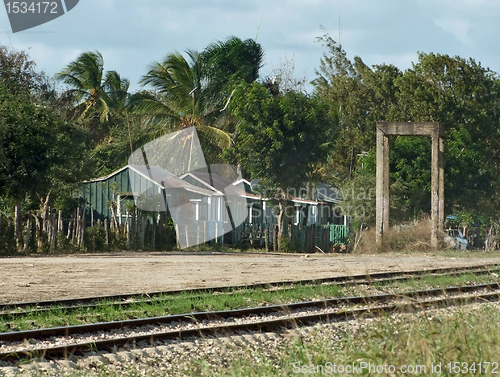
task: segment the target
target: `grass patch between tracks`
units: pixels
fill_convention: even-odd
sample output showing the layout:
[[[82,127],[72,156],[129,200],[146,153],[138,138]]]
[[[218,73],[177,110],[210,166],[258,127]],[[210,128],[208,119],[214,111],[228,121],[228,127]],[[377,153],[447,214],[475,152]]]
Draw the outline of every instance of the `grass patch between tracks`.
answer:
[[[399,314],[368,320],[358,319],[350,321],[317,326],[314,330],[302,336],[284,337],[269,341],[248,343],[244,345],[230,344],[215,345],[208,340],[209,347],[199,343],[196,352],[161,355],[155,359],[139,360],[133,363],[124,363],[118,369],[116,365],[101,365],[89,370],[69,372],[67,376],[107,376],[111,377],[130,376],[186,376],[209,377],[221,376],[244,377],[261,377],[328,375],[336,376],[351,375],[384,376],[452,376],[496,375],[500,373],[500,308],[498,304],[475,305],[449,309],[432,310],[407,314]],[[345,372],[347,367],[358,368],[349,373]]]
[[[0,332],[19,331],[33,329],[122,320],[198,312],[237,309],[265,305],[271,305],[311,300],[318,300],[331,298],[395,292],[451,286],[460,286],[497,281],[500,274],[500,270],[493,270],[485,274],[464,273],[457,275],[436,276],[424,275],[403,281],[391,281],[373,282],[369,284],[356,284],[341,286],[336,284],[308,285],[293,285],[270,289],[259,288],[243,289],[231,292],[212,292],[196,294],[190,292],[154,297],[149,303],[139,302],[124,306],[115,306],[110,303],[103,302],[98,308],[59,309],[55,308],[49,311],[11,318],[7,320],[0,318]]]
[[[218,373],[211,374],[200,365],[185,369],[186,375],[213,376],[211,375],[254,376],[353,375],[358,374],[376,376],[415,375],[419,376],[458,375],[464,376],[500,374],[500,310],[498,306],[484,305],[473,309],[464,307],[452,312],[439,311],[387,317],[357,326],[318,331],[313,335],[297,339],[291,344],[284,344],[273,352],[261,353],[235,358],[229,367],[221,367]],[[345,373],[347,365],[354,371],[351,373]]]

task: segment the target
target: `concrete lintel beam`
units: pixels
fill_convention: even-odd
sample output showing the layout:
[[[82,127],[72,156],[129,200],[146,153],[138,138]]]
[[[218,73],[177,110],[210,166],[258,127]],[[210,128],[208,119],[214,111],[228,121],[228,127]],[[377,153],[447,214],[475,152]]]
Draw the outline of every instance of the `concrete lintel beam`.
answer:
[[[443,137],[445,136],[445,128],[442,123],[434,122],[392,122],[379,121],[377,124],[377,128],[382,131],[386,135],[411,136]]]

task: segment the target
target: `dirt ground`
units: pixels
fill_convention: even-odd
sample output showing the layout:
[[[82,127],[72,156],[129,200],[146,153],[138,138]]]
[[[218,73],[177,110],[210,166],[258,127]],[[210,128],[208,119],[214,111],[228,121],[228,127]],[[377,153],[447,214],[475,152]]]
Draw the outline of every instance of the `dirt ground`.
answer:
[[[140,293],[204,287],[238,285],[256,283],[319,278],[379,272],[479,265],[494,263],[500,263],[500,258],[452,258],[424,255],[363,255],[315,254],[311,255],[222,253],[128,253],[81,255],[5,258],[0,259],[0,303],[35,301],[131,293]]]

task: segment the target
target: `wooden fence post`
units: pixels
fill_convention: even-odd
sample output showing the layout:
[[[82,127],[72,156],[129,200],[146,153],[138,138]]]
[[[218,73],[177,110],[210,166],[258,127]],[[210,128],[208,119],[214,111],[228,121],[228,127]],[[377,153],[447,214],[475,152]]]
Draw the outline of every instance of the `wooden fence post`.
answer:
[[[269,252],[269,229],[266,225],[265,234],[265,248],[266,252]]]
[[[73,221],[71,219],[68,224],[68,226],[67,237],[66,237],[68,240],[71,239],[72,229],[73,225]]]
[[[12,218],[9,217],[7,223],[7,228],[6,239],[9,240],[13,235],[13,231],[12,226],[13,228],[12,222]]]
[[[106,217],[104,220],[104,224],[105,240],[106,247],[108,250],[109,244],[109,233],[108,224],[108,220]]]
[[[136,243],[137,225],[137,216],[138,212],[135,205],[132,207],[131,220],[131,237],[130,235],[131,241],[131,247],[134,248],[136,247]]]
[[[199,246],[200,244],[200,223],[198,220],[196,223],[196,237],[197,237],[196,241],[196,245]]]
[[[216,222],[215,225],[215,242],[217,245],[218,241],[218,222]]]
[[[180,245],[179,241],[180,235],[179,228],[178,224],[175,224],[176,238],[176,246],[179,250],[180,249]]]
[[[62,210],[59,210],[58,213],[58,233],[63,233],[64,229],[63,228],[63,215]]]
[[[277,252],[278,248],[278,243],[276,227],[278,227],[274,224],[272,225],[273,231],[273,251],[276,252]]]
[[[100,238],[101,236],[101,219],[98,219],[96,225],[96,230],[95,234],[99,235]],[[94,245],[95,243],[95,238],[94,240]]]
[[[21,205],[16,203],[15,208],[15,219],[14,223],[15,237],[15,241],[17,250],[21,250],[22,244],[22,222]]]
[[[56,215],[51,213],[50,215],[51,223],[51,248],[53,250],[55,250],[57,245],[57,229],[58,231],[57,224],[57,219]]]
[[[26,234],[24,246],[24,251],[26,251],[28,250],[31,236],[31,225],[32,223],[31,216],[28,216]],[[1,220],[0,222],[0,227],[1,225]]]
[[[81,221],[81,242],[80,244],[83,248],[85,245],[85,236],[86,228],[85,213],[85,209],[82,210]]]
[[[79,219],[80,213],[80,209],[81,208],[77,207],[76,212],[74,228],[73,236],[72,238],[74,243],[76,237],[76,242],[78,245],[78,237],[80,230],[80,224]]]
[[[126,222],[125,226],[126,236],[126,245],[128,250],[130,250],[131,242],[131,232],[129,218],[130,214],[128,209],[126,209]]]
[[[156,218],[157,216],[155,212],[153,212],[152,226],[151,237],[151,247],[154,251],[156,248],[156,226],[157,220]]]
[[[158,244],[159,249],[161,249],[164,243],[163,242],[163,234],[162,230],[163,218],[161,211],[159,214],[157,234],[157,238],[159,241],[159,246]]]
[[[204,237],[203,239],[205,243],[207,241],[208,229],[207,230],[208,226],[208,221],[204,221],[204,229],[203,231]]]
[[[309,227],[308,225],[304,225],[303,229],[302,229],[304,241],[304,250],[306,253],[308,249],[309,235]]]
[[[146,226],[145,221],[146,223],[145,215],[143,211],[142,210],[139,217],[140,223],[140,238],[139,243],[140,243],[139,247],[143,250],[145,245],[145,238]]]

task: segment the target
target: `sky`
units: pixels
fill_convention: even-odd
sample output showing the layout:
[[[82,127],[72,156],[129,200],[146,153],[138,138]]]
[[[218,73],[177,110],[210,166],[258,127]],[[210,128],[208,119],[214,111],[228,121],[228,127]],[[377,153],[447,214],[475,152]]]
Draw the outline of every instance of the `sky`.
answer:
[[[202,51],[208,44],[234,36],[244,39],[257,39],[265,51],[265,60],[260,77],[270,76],[286,62],[295,64],[295,77],[313,81],[325,48],[315,40],[324,33],[323,26],[335,40],[340,41],[349,58],[360,57],[368,65],[393,64],[402,70],[410,69],[417,60],[417,52],[438,53],[471,58],[496,72],[500,72],[500,49],[497,45],[500,34],[500,1],[494,0],[245,0],[80,0],[77,6],[66,14],[50,22],[22,32],[12,33],[6,10],[0,9],[0,44],[16,50],[27,50],[39,69],[52,76],[85,51],[99,51],[104,57],[105,70],[115,70],[131,82],[131,92],[140,89],[139,81],[153,62],[162,60],[169,53],[191,49]]]

